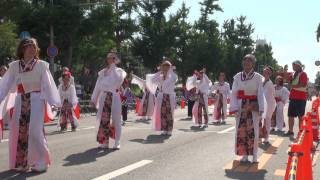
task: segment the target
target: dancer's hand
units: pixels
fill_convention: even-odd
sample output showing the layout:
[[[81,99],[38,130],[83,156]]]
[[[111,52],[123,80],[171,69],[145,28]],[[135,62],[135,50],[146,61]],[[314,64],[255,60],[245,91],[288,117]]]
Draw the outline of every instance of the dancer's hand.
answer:
[[[91,107],[94,108],[96,107],[95,103],[91,101],[90,104]]]

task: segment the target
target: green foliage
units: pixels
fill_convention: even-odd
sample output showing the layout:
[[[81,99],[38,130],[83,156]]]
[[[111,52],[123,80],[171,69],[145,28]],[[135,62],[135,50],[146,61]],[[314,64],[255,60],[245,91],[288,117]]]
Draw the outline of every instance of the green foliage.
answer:
[[[0,25],[0,58],[1,64],[5,64],[6,61],[7,63],[7,58],[10,58],[15,56],[16,47],[18,42],[17,35],[15,32],[16,30],[16,25],[12,23],[3,23],[1,24]]]
[[[128,73],[133,72],[137,75],[144,77],[146,73],[154,72],[164,56],[169,57],[176,67],[181,82],[185,82],[186,78],[192,74],[194,70],[206,68],[210,78],[214,80],[220,71],[225,71],[228,80],[232,80],[233,75],[241,70],[241,60],[247,53],[254,53],[258,60],[258,67],[267,64],[277,68],[277,62],[273,57],[271,45],[256,46],[252,37],[254,30],[253,24],[247,22],[245,16],[227,20],[220,26],[213,16],[216,12],[224,12],[217,0],[201,0],[200,18],[192,23],[188,21],[189,9],[184,3],[175,13],[166,16],[167,10],[173,5],[173,0],[141,0],[137,1],[127,0],[122,1],[96,0],[53,0],[53,5],[50,0],[5,0],[0,2],[0,20],[10,22],[7,28],[0,26],[0,32],[3,28],[7,34],[1,32],[1,35],[8,39],[0,38],[1,48],[6,50],[1,52],[0,57],[3,58],[14,55],[14,47],[16,46],[17,36],[21,31],[29,31],[32,36],[38,39],[42,52],[41,57],[46,58],[46,50],[50,41],[50,25],[54,25],[54,37],[55,45],[60,48],[60,53],[55,59],[61,61],[61,65],[66,65],[78,72],[85,66],[96,72],[103,67],[106,53],[112,48],[116,48],[120,53],[122,61],[121,65]]]

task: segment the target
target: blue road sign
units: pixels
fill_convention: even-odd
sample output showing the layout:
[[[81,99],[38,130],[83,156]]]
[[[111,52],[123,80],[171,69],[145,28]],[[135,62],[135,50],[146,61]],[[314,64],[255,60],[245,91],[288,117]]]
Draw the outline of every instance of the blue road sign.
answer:
[[[54,45],[50,45],[47,49],[47,55],[51,58],[53,58],[58,55],[59,51],[57,47]]]
[[[24,39],[31,37],[30,33],[27,31],[22,31],[20,34],[20,38],[21,40]]]

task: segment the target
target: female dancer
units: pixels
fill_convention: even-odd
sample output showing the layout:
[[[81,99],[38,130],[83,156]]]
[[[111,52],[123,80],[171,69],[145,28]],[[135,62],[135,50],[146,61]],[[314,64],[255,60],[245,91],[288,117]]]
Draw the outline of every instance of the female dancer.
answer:
[[[153,116],[153,128],[157,131],[162,131],[162,135],[167,135],[171,136],[172,134],[174,118],[174,111],[176,103],[175,99],[176,95],[174,90],[175,88],[175,84],[178,78],[176,74],[173,71],[173,66],[169,61],[165,59],[160,67],[160,71],[155,74],[147,74],[146,84],[148,88],[152,94],[156,94],[157,89],[158,93],[156,99],[154,111]]]
[[[224,72],[220,72],[219,77],[219,81],[214,83],[214,84],[212,87],[212,89],[215,93],[216,98],[214,108],[213,118],[215,122],[223,124],[225,124],[225,120],[227,115],[227,100],[230,96],[230,87],[229,83],[225,82],[225,74]]]
[[[32,38],[22,39],[17,50],[17,56],[19,60],[12,62],[9,66],[8,72],[4,76],[0,84],[0,101],[1,103],[11,90],[17,94],[14,101],[14,109],[12,118],[9,122],[10,131],[9,138],[9,163],[10,169],[15,169],[19,171],[25,171],[30,169],[34,171],[45,171],[50,163],[49,151],[44,132],[44,120],[46,107],[46,103],[57,107],[61,105],[58,91],[49,69],[49,64],[39,59],[39,48],[36,40]]]
[[[230,113],[236,113],[236,138],[235,149],[236,155],[242,156],[241,162],[248,161],[248,156],[253,154],[253,162],[257,162],[257,157],[259,134],[259,120],[264,110],[264,99],[262,77],[263,76],[253,71],[256,60],[254,55],[249,54],[244,57],[242,63],[243,71],[235,75],[232,87],[231,101],[230,108]]]
[[[288,104],[290,93],[286,87],[284,87],[284,81],[282,77],[280,76],[278,76],[275,81],[276,85],[275,88],[275,92],[276,108],[273,114],[271,121],[271,127],[272,127],[271,131],[274,131],[276,126],[278,131],[282,131],[285,125],[284,118],[284,107],[287,102]]]
[[[204,69],[199,72],[196,71],[192,77],[189,77],[186,84],[187,90],[190,90],[195,87],[197,96],[195,104],[194,104],[192,113],[193,115],[193,120],[195,124],[202,128],[204,128],[208,127],[208,94],[210,87],[212,84],[211,82],[205,73],[205,69]],[[206,122],[202,123],[202,111],[204,112],[203,116],[204,116],[205,121]]]
[[[98,110],[97,117],[98,130],[97,135],[97,142],[100,144],[99,147],[104,149],[109,148],[109,138],[112,134],[112,130],[115,129],[115,140],[114,149],[120,149],[121,125],[121,100],[119,90],[126,76],[126,72],[122,69],[116,66],[120,61],[120,60],[115,52],[109,52],[106,58],[106,67],[99,72],[97,81],[91,98],[91,104],[95,106]]]
[[[62,76],[62,84],[60,84],[58,88],[62,104],[61,112],[59,122],[59,126],[61,127],[61,131],[66,131],[67,129],[67,123],[69,119],[71,125],[72,131],[75,131],[79,124],[80,112],[79,113],[78,99],[76,94],[76,90],[74,85],[72,85],[71,80],[71,73],[67,72],[64,72]]]
[[[151,117],[153,113],[155,100],[154,96],[147,87],[146,85],[146,81],[133,74],[131,83],[134,84],[138,85],[144,92],[143,97],[142,97],[139,109],[138,115],[141,116],[145,119],[151,119]]]

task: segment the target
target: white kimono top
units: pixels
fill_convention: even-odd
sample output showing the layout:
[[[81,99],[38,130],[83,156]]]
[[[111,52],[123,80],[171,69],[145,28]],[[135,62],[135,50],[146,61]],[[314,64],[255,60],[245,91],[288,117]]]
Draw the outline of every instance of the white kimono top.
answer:
[[[241,108],[241,104],[242,100],[238,98],[238,95],[239,91],[243,91],[245,96],[256,96],[257,98],[258,103],[259,107],[259,111],[262,112],[264,111],[264,103],[263,82],[263,76],[256,72],[252,72],[248,74],[247,74],[243,72],[240,72],[234,76],[234,81],[233,81],[231,97],[230,106],[230,112],[232,112],[239,111]]]
[[[196,88],[196,93],[200,93],[199,92],[203,94],[208,95],[210,87],[211,87],[212,83],[210,79],[208,78],[206,74],[203,74],[203,79],[201,80],[197,80],[197,76],[195,75],[192,76],[188,78],[186,84],[186,88],[188,91],[194,88]]]

